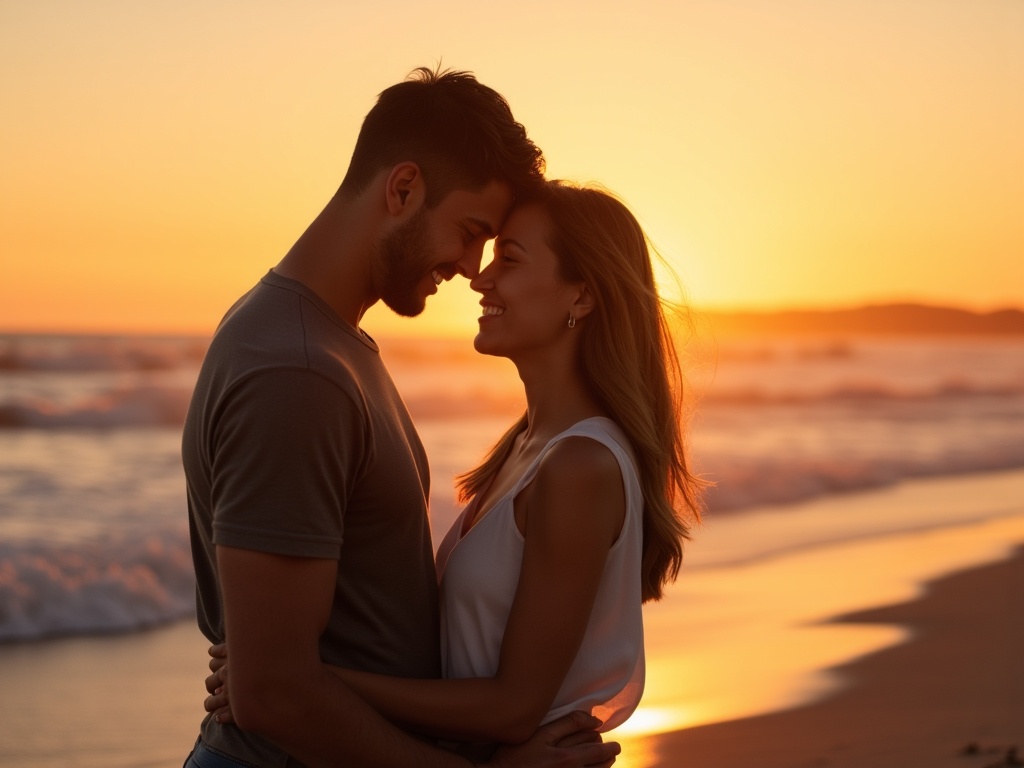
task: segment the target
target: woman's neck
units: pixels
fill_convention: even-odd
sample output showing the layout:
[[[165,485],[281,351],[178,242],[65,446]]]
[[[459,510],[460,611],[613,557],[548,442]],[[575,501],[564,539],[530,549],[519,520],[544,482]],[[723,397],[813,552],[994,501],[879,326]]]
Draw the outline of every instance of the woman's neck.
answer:
[[[606,414],[594,398],[579,372],[569,365],[563,364],[531,366],[517,365],[526,392],[528,427],[522,438],[521,448],[526,449],[537,444],[544,444],[553,437],[581,420]]]

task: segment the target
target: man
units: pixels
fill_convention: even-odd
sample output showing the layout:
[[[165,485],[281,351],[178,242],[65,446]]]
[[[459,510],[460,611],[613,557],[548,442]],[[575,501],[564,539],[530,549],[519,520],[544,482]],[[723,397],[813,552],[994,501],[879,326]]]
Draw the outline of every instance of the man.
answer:
[[[426,510],[429,487],[427,461],[415,429],[371,338],[358,328],[365,310],[380,300],[400,315],[417,316],[440,284],[458,274],[472,279],[478,272],[484,243],[496,233],[518,190],[540,180],[544,160],[501,96],[466,73],[420,70],[411,79],[385,90],[364,121],[342,186],[278,265],[232,307],[217,330],[202,367],[185,426],[183,442],[200,629],[212,643],[227,641],[231,662],[230,693],[236,726],[207,717],[189,764],[201,768],[222,765],[466,766],[468,762],[395,728],[354,695],[325,667],[326,663],[411,678],[439,676],[437,596]],[[591,718],[579,717],[542,728],[531,741],[493,761],[504,765],[603,764],[613,759],[616,747],[579,739],[574,747],[553,746],[563,736],[595,726]]]

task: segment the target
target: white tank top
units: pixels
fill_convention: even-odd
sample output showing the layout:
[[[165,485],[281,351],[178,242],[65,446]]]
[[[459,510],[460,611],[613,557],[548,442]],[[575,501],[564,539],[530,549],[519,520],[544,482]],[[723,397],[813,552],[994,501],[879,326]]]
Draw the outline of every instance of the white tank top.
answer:
[[[583,420],[551,439],[516,484],[462,537],[464,518],[474,506],[471,501],[444,537],[436,558],[440,590],[442,667],[445,678],[494,677],[497,671],[502,639],[517,586],[525,539],[516,526],[513,510],[514,497],[534,478],[540,461],[555,442],[571,436],[585,436],[604,444],[615,456],[621,469],[627,509],[620,535],[608,551],[602,579],[581,646],[544,721],[547,722],[577,709],[589,711],[605,722],[600,730],[610,730],[626,720],[639,703],[644,687],[644,663],[641,590],[642,522],[643,500],[631,448],[620,428],[610,419],[598,417]]]

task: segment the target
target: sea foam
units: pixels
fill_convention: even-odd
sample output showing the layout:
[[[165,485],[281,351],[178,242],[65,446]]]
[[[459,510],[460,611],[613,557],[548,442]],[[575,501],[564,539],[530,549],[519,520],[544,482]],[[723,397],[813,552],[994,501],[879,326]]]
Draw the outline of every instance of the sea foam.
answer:
[[[124,538],[79,545],[73,548],[36,543],[14,547],[0,543],[0,642],[34,639],[58,635],[119,632],[142,629],[188,616],[194,611],[194,580],[187,538],[180,530],[170,530],[137,538]]]

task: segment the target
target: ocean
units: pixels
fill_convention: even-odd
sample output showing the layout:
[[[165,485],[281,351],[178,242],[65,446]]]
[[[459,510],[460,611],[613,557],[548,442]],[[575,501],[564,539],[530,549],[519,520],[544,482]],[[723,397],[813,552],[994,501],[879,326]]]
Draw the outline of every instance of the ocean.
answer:
[[[728,337],[684,355],[688,368],[692,460],[697,471],[716,485],[708,492],[705,523],[695,531],[680,580],[665,601],[648,609],[648,645],[657,677],[649,674],[648,696],[634,720],[636,731],[665,729],[768,709],[822,694],[830,685],[827,667],[901,638],[897,628],[859,628],[816,645],[829,649],[823,656],[790,650],[761,695],[752,682],[726,702],[708,654],[741,653],[756,629],[761,644],[773,637],[763,623],[766,600],[780,632],[913,592],[927,578],[1004,556],[1024,538],[1024,343],[1020,336],[838,336]],[[160,627],[186,626],[193,615],[193,585],[180,454],[180,428],[207,341],[199,337],[0,335],[0,660],[82,637],[113,647]],[[383,354],[419,428],[432,467],[431,528],[437,543],[458,512],[451,484],[455,475],[472,467],[524,406],[519,381],[509,362],[476,355],[467,340],[381,339]],[[861,572],[846,586],[833,586],[794,612],[788,588],[811,572],[826,575],[863,569],[843,559],[857,554],[878,565],[875,583]],[[6,764],[43,765],[5,750],[0,724],[0,760]],[[55,764],[87,764],[70,747],[55,757]]]

